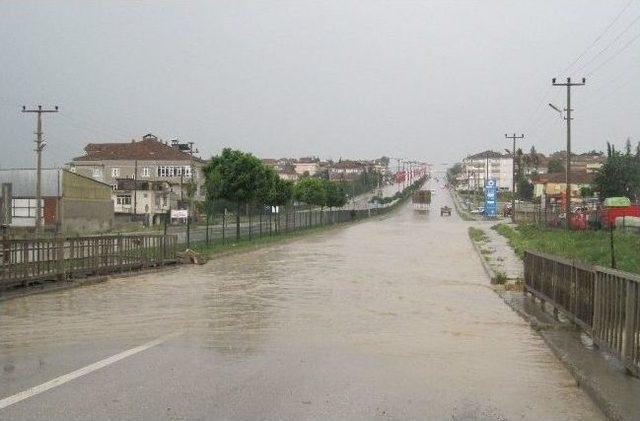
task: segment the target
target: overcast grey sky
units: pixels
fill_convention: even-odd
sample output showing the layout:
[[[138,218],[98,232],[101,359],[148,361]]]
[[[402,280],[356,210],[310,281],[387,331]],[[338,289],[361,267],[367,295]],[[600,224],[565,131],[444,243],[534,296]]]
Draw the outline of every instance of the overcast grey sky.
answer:
[[[81,153],[86,142],[127,140],[150,132],[166,139],[194,140],[205,158],[227,146],[248,150],[262,157],[318,155],[324,158],[395,156],[419,158],[434,162],[452,162],[480,149],[509,147],[504,132],[525,132],[524,146],[547,152],[565,147],[564,122],[546,104],[565,105],[565,90],[551,87],[551,77],[587,77],[587,86],[573,89],[575,150],[604,149],[607,139],[622,144],[627,137],[640,141],[640,39],[640,0],[574,1],[234,1],[172,2],[8,1],[0,4],[0,36],[2,40],[2,66],[0,82],[0,167],[33,166],[33,134],[36,116],[20,114],[21,105],[60,105],[61,113],[45,116],[44,127],[48,144],[44,158],[47,165],[63,164]],[[565,70],[625,10],[576,64]]]

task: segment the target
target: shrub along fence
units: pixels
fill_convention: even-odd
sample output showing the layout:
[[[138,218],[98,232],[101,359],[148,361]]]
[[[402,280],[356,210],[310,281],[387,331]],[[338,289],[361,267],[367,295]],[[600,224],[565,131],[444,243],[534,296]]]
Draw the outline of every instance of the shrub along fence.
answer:
[[[103,274],[175,263],[177,247],[177,237],[173,235],[143,234],[111,235],[64,238],[28,239],[4,239],[0,241],[0,290],[17,286],[25,286],[34,282],[50,280],[60,280],[91,275]]]
[[[595,344],[616,356],[632,374],[640,376],[640,276],[634,274],[572,261],[538,252],[526,251],[524,260],[525,294],[529,292],[543,302],[547,302],[553,306],[555,316],[560,311],[592,337]]]

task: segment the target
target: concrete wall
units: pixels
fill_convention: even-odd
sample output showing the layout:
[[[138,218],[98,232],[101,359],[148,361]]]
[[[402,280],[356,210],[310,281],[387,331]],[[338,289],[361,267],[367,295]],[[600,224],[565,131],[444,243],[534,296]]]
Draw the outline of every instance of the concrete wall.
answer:
[[[112,188],[108,185],[96,181],[67,171],[62,171],[62,198],[60,202],[60,213],[62,228],[65,232],[75,232],[82,233],[107,230],[113,227],[114,213],[113,202],[111,198]]]

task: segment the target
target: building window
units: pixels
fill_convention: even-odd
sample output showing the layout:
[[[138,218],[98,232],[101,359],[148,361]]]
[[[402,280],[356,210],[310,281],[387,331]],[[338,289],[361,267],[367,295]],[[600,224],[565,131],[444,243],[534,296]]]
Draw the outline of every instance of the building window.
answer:
[[[131,196],[129,195],[118,195],[116,198],[116,204],[121,205],[131,205]]]
[[[92,171],[92,178],[96,179],[97,180],[102,180],[102,168],[93,168]]]
[[[157,169],[157,177],[184,177],[188,178],[191,177],[191,166],[158,166]]]
[[[17,198],[13,198],[11,203],[12,207],[12,217],[17,218],[35,218],[36,214],[36,199],[24,198],[26,199]],[[41,200],[42,207],[45,201]]]
[[[150,168],[148,167],[143,167],[142,170],[142,177],[149,177],[150,175]]]
[[[114,178],[119,177],[120,173],[119,168],[112,168],[111,172],[111,176]]]

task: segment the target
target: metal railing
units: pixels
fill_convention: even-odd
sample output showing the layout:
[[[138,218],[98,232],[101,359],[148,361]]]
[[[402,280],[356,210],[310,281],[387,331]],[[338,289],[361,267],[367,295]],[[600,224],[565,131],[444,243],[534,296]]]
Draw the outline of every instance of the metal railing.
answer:
[[[66,279],[83,276],[109,273],[133,269],[157,266],[176,261],[177,237],[173,235],[143,234],[113,235],[41,239],[0,239],[0,289],[4,289],[40,281]]]
[[[555,315],[559,310],[592,337],[594,344],[608,351],[617,357],[632,374],[640,375],[640,276],[634,274],[572,261],[567,259],[538,252],[526,251],[524,261],[525,294],[528,292],[553,306]]]

